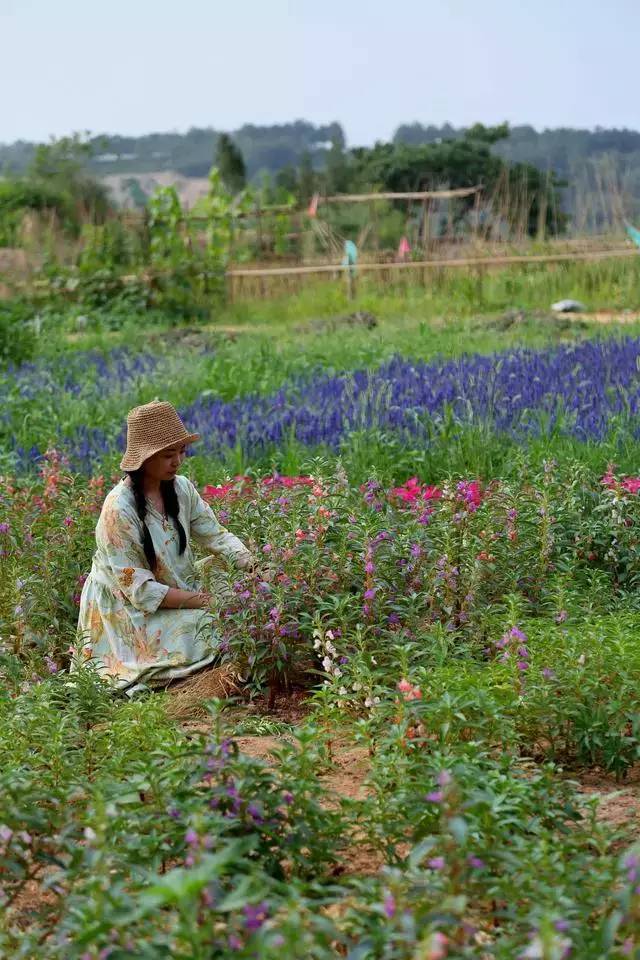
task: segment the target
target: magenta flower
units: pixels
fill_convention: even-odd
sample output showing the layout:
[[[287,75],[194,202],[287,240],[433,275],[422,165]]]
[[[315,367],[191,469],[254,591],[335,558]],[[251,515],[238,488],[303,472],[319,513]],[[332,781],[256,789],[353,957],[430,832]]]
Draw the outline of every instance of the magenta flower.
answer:
[[[1,522],[3,523],[0,523],[0,534],[8,534],[10,529],[9,523],[5,522]]]
[[[440,856],[429,859],[427,862],[428,867],[434,870],[438,871],[444,869],[445,865],[445,859],[441,856]]]

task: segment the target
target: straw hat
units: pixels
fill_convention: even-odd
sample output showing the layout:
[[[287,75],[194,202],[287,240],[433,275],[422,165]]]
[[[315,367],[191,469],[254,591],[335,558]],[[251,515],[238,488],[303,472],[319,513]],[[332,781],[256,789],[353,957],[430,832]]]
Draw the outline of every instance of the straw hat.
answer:
[[[199,434],[189,434],[172,404],[157,399],[149,403],[133,408],[127,416],[127,444],[125,453],[120,465],[122,470],[133,471],[139,469],[146,460],[163,449],[178,443],[185,444],[199,440]]]

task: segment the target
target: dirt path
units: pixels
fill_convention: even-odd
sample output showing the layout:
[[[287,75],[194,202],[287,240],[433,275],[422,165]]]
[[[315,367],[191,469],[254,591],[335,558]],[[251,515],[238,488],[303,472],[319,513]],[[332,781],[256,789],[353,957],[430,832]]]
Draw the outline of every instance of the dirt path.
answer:
[[[598,770],[587,771],[575,778],[580,783],[582,795],[590,799],[595,797],[598,801],[597,819],[622,835],[617,842],[618,847],[635,842],[640,836],[640,763],[633,767],[624,781],[616,783],[615,778]]]

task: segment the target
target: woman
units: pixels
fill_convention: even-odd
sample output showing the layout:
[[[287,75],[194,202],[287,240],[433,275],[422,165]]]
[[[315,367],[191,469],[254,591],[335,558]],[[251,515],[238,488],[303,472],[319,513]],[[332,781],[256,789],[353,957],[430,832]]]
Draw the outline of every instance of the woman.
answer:
[[[93,657],[101,671],[130,692],[142,681],[172,679],[188,675],[212,662],[217,639],[209,609],[211,598],[199,584],[190,540],[195,540],[205,551],[230,559],[242,570],[254,561],[244,544],[220,525],[189,479],[178,475],[188,445],[200,437],[188,433],[171,403],[156,401],[131,409],[127,419],[127,448],[120,466],[127,474],[106,497],[96,529],[97,550],[81,596],[78,630],[85,657]]]

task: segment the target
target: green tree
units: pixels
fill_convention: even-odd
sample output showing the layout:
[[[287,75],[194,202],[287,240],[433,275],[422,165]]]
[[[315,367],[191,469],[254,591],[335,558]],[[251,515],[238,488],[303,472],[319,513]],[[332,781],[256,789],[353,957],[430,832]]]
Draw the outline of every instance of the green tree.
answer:
[[[325,168],[327,192],[331,194],[348,192],[349,187],[349,172],[347,156],[345,153],[342,141],[338,138],[334,138],[331,143],[331,147],[327,154]]]
[[[95,141],[90,141],[87,135],[75,134],[37,146],[27,170],[27,178],[35,183],[45,184],[54,191],[67,198],[72,226],[78,227],[81,220],[89,218],[96,223],[104,222],[110,206],[107,189],[87,172],[87,164],[94,150]]]
[[[240,191],[246,186],[246,169],[242,153],[227,133],[221,133],[218,138],[216,153],[216,165],[223,183],[227,189],[235,193]]]
[[[300,202],[307,203],[315,191],[316,187],[316,176],[312,162],[311,154],[305,150],[301,157],[298,176],[298,189]]]

